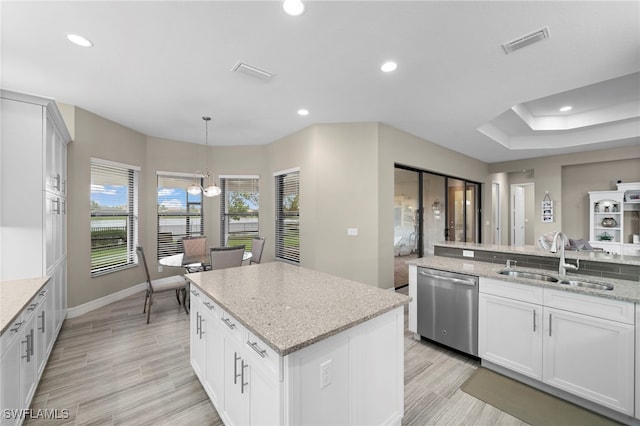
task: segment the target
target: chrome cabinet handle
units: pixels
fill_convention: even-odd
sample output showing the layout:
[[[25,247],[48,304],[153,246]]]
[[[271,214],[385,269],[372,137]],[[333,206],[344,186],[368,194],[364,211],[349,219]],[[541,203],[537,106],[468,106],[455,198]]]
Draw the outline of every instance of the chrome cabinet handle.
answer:
[[[533,332],[536,332],[536,311],[534,308],[533,313]]]
[[[200,335],[200,329],[201,325],[200,320],[200,316],[199,312],[196,312],[196,334]]]
[[[200,324],[199,337],[201,340],[204,333],[205,335],[205,331],[203,330],[202,323],[206,321],[201,315],[200,318]]]
[[[29,306],[27,309],[29,311],[30,311],[34,310],[37,305],[39,304],[36,303],[34,303],[30,305]]]
[[[236,326],[237,325],[233,323],[228,319],[230,318],[223,318],[222,320],[230,329],[234,329]]]
[[[195,290],[190,290],[190,291],[194,296],[198,297],[199,296],[199,292],[198,294]]]
[[[246,341],[247,345],[248,345],[263,358],[265,359],[267,350],[265,349],[261,349],[258,344],[256,340],[256,342],[252,342],[249,340]]]
[[[31,356],[35,355],[34,354],[34,330],[32,329],[30,333],[30,348]]]
[[[553,335],[552,334],[552,314],[549,314],[549,336]]]
[[[14,323],[14,328],[11,328],[10,331],[15,332],[17,332],[20,328],[24,322],[25,321],[21,321],[21,322]]]
[[[240,355],[239,357],[237,353],[238,352],[234,352],[234,384],[237,384],[237,379],[242,375],[237,373],[237,361],[241,359]]]
[[[248,366],[248,365],[243,359],[241,362],[241,394],[245,393],[244,392],[244,388],[248,385],[248,382],[245,382],[245,370]]]
[[[26,358],[28,363],[29,361],[30,363],[30,359],[29,340],[29,335],[25,336],[25,340],[20,343],[22,343],[26,344],[26,348],[25,355],[22,355],[21,358]]]
[[[204,305],[211,310],[214,310],[214,307],[210,302],[206,301],[205,300]]]
[[[476,282],[472,280],[467,280],[458,278],[442,276],[441,275],[431,274],[427,272],[423,271],[419,271],[419,274],[422,276],[438,279],[444,280],[450,282],[467,285],[470,286],[475,286]]]
[[[38,318],[39,318],[42,320],[41,325],[41,329],[39,326],[38,330],[42,331],[42,333],[45,333],[45,312],[47,312],[43,310],[41,314]]]
[[[57,197],[55,200],[51,200],[52,206],[52,212],[57,213],[55,214],[60,214],[60,201]]]

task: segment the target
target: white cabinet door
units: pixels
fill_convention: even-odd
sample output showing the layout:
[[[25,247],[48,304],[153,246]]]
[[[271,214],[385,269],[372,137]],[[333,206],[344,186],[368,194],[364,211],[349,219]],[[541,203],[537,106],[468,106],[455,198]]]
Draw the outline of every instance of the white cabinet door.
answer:
[[[238,425],[250,425],[250,420],[249,401],[250,395],[248,363],[242,357],[240,346],[238,342],[232,337],[226,336],[224,340],[224,412],[226,419],[225,424]]]
[[[209,301],[205,301],[203,305],[202,314],[204,318],[205,336],[205,351],[206,355],[205,366],[205,379],[203,383],[212,401],[216,407],[223,406],[224,384],[224,338],[218,313],[214,311],[218,308]]]
[[[635,401],[635,414],[636,418],[640,419],[640,304],[636,303],[635,305],[636,313],[635,320],[636,342],[636,353],[635,360],[636,378]]]
[[[37,299],[38,304],[35,310],[34,327],[34,340],[33,344],[34,348],[34,359],[36,371],[36,377],[39,377],[43,371],[46,363],[47,357],[48,342],[47,341],[47,325],[46,318],[47,314],[46,310],[48,297],[48,290],[45,288],[39,292]]]
[[[250,419],[252,425],[275,425],[282,424],[280,412],[281,407],[278,382],[274,376],[269,370],[261,368],[256,363],[251,363],[244,375],[248,375],[247,379],[250,402]]]
[[[24,408],[21,404],[21,372],[20,368],[21,364],[21,357],[24,351],[22,341],[24,337],[21,321],[20,320],[13,322],[5,332],[0,339],[2,343],[2,349],[0,352],[0,373],[2,377],[0,381],[0,407],[3,411],[0,423],[2,426],[17,425],[19,421],[19,417],[14,415],[5,415],[5,410],[15,410]]]
[[[204,383],[205,377],[204,375],[206,366],[206,351],[205,336],[203,328],[202,303],[200,293],[192,288],[191,290],[190,303],[190,323],[191,343],[190,347],[191,357],[191,364],[200,381]]]
[[[545,318],[544,341],[544,382],[625,414],[633,415],[634,370],[634,326],[566,311],[545,307],[543,314]]]
[[[36,384],[36,367],[34,345],[35,332],[34,328],[34,315],[30,312],[23,325],[23,333],[20,340],[21,346],[20,369],[21,378],[20,397],[20,407],[27,408],[35,391]]]
[[[479,294],[479,318],[478,322],[479,356],[489,361],[538,380],[542,380],[542,306],[487,294]]]

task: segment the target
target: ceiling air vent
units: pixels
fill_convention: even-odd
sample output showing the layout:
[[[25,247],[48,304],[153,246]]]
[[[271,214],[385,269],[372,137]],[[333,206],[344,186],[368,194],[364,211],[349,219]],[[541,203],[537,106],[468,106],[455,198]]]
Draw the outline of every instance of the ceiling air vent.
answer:
[[[547,26],[543,28],[509,42],[503,44],[502,46],[506,54],[509,54],[517,50],[543,40],[549,38],[549,30]]]
[[[237,62],[231,71],[244,74],[258,79],[264,81],[269,81],[273,76],[273,74],[267,71],[260,69],[256,67],[242,62]]]

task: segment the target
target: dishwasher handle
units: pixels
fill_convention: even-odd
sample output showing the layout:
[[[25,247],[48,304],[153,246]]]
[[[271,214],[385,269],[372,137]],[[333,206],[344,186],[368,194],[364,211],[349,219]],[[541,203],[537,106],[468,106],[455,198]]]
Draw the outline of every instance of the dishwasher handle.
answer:
[[[441,280],[445,280],[449,282],[471,286],[476,286],[476,281],[473,279],[468,280],[466,279],[456,278],[448,276],[443,276],[434,274],[421,270],[420,269],[419,275],[427,277]]]

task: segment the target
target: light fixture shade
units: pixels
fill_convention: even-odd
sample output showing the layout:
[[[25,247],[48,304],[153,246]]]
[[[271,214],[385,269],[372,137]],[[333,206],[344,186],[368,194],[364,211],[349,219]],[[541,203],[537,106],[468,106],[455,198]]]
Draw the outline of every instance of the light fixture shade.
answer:
[[[304,11],[305,7],[301,0],[283,0],[283,8],[287,14],[293,16],[297,16],[301,15]]]
[[[195,183],[194,183],[187,188],[187,192],[192,195],[198,195],[201,191],[201,187]]]
[[[212,197],[217,196],[221,194],[221,190],[217,185],[213,184],[204,189],[203,192],[204,196],[208,197]]]

